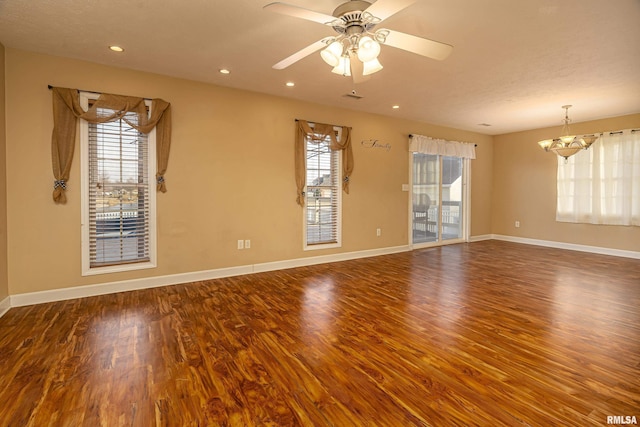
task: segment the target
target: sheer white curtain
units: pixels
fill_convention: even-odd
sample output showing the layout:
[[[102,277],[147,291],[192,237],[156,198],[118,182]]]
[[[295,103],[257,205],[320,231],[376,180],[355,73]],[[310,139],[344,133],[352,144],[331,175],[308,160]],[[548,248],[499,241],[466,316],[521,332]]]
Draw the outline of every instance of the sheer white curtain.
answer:
[[[582,223],[640,226],[640,131],[625,130],[620,132],[606,133],[599,137],[588,150],[580,152],[566,160],[558,156],[556,221]]]

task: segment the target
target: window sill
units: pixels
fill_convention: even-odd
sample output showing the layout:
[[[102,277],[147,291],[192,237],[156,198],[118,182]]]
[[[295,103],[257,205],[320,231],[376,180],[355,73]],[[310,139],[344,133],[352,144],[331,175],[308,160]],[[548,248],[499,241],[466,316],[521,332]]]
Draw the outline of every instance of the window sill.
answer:
[[[318,250],[325,249],[338,248],[342,247],[340,242],[336,243],[319,244],[309,245],[304,244],[303,250],[306,251]]]
[[[118,265],[112,265],[103,267],[83,268],[82,276],[88,276],[106,274],[121,272],[132,271],[146,269],[156,268],[157,266],[155,262],[142,262],[140,263],[134,263]]]

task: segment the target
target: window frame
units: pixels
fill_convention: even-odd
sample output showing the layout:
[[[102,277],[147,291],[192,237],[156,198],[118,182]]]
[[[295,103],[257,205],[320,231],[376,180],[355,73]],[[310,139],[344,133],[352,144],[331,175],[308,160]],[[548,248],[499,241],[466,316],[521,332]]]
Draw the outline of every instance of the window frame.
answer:
[[[343,178],[342,163],[342,151],[336,150],[331,150],[329,146],[332,156],[335,156],[337,174],[335,187],[335,191],[337,199],[336,226],[336,241],[324,243],[308,243],[308,224],[307,220],[308,210],[308,205],[307,192],[308,184],[305,178],[305,185],[303,190],[305,195],[305,202],[302,215],[303,215],[303,250],[305,251],[338,248],[342,247],[342,182]],[[308,170],[307,157],[307,138],[305,135],[304,147],[305,169],[305,176]],[[335,125],[333,128],[339,141],[342,129]],[[308,125],[313,129],[313,122]]]
[[[153,268],[157,267],[157,239],[156,232],[157,228],[156,207],[155,173],[156,157],[156,132],[155,127],[147,136],[147,157],[148,191],[148,229],[149,257],[148,261],[133,262],[129,261],[102,266],[91,266],[90,253],[90,211],[89,207],[90,199],[89,195],[90,173],[89,167],[90,159],[89,136],[89,123],[85,120],[80,120],[80,146],[81,168],[81,240],[82,262],[82,276],[105,274]],[[97,100],[101,94],[81,91],[79,95],[81,107],[86,111],[91,100]],[[151,101],[144,100],[150,115],[151,109]]]

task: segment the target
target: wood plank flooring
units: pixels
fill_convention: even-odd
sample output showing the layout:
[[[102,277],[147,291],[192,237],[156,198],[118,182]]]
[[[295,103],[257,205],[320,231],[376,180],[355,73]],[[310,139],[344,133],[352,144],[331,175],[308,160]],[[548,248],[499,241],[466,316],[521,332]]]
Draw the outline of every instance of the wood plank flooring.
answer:
[[[607,425],[607,416],[635,416],[640,423],[640,261],[495,241],[489,241],[420,250],[407,253],[10,309],[0,320],[0,425],[5,426],[365,426],[568,426]]]

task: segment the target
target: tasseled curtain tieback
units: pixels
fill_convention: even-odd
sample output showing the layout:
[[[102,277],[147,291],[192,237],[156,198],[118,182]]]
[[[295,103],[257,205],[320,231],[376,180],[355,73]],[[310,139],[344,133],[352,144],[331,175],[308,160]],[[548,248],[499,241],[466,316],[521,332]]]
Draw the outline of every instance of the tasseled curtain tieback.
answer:
[[[64,180],[55,180],[54,183],[54,189],[61,188],[64,190],[66,190],[66,181]]]
[[[161,177],[157,177],[157,184],[161,184],[165,182],[165,180],[163,176],[159,176]]]
[[[343,179],[344,182],[349,182],[349,176],[345,176]]]

